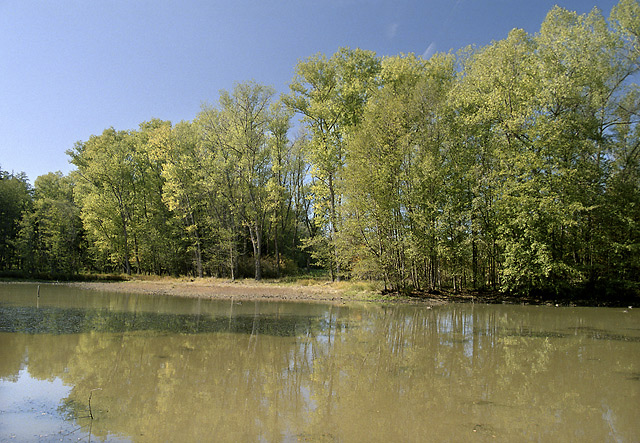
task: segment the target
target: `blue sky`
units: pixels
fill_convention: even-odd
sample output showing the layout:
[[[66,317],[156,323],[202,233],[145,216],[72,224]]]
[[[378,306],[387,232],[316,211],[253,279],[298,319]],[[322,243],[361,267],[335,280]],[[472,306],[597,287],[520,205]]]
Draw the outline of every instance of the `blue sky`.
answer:
[[[59,170],[67,174],[72,168],[65,153],[77,140],[85,140],[111,126],[117,129],[136,129],[141,122],[155,118],[176,122],[194,119],[203,102],[216,103],[220,89],[231,90],[235,82],[250,80],[274,86],[279,93],[287,92],[296,62],[319,52],[331,55],[342,46],[372,50],[380,56],[410,53],[429,55],[434,52],[455,51],[470,44],[481,46],[504,38],[515,26],[534,34],[554,4],[583,13],[597,6],[607,17],[616,0],[238,0],[217,1],[69,0],[0,0],[0,169],[11,172],[25,172],[32,183],[37,176]]]

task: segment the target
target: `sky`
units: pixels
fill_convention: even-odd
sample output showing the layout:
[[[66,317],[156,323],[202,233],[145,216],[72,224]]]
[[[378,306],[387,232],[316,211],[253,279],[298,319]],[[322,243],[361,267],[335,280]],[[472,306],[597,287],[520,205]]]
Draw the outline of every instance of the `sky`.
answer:
[[[555,4],[584,14],[597,6],[606,17],[617,1],[609,0],[179,0],[0,0],[0,170],[16,173],[25,172],[32,185],[38,176],[57,171],[67,174],[74,168],[66,154],[75,144],[112,127],[118,130],[137,129],[140,123],[156,118],[176,122],[194,119],[204,103],[216,104],[220,90],[232,90],[235,83],[250,80],[274,87],[278,94],[287,92],[297,62],[318,53],[330,56],[341,47],[360,48],[375,51],[378,56],[413,53],[427,57],[436,52],[456,51],[471,44],[481,46],[506,38],[512,28],[521,28],[532,34],[538,31],[547,13]]]

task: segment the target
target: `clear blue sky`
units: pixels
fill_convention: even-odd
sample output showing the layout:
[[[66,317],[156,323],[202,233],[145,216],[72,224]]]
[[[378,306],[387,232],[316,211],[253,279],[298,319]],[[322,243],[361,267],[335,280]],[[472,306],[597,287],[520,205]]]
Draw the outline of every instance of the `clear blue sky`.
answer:
[[[331,55],[341,46],[358,47],[375,51],[380,56],[407,53],[425,54],[454,51],[471,44],[482,46],[505,37],[515,26],[534,34],[554,4],[583,13],[597,6],[607,17],[616,0],[218,0],[199,1],[139,0],[0,0],[0,169],[11,172],[26,172],[32,184],[37,176],[59,170],[66,174],[72,169],[65,152],[79,140],[85,140],[111,126],[117,129],[136,129],[139,123],[155,117],[176,122],[194,119],[203,102],[216,103],[220,89],[231,90],[235,82],[250,80],[274,86],[279,93],[286,92],[297,61],[320,52]]]

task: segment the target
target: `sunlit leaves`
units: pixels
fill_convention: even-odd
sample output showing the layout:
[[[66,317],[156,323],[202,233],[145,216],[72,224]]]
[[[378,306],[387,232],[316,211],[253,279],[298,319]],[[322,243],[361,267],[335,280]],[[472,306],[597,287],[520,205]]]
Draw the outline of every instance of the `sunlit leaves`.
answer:
[[[311,186],[311,191],[313,198],[315,219],[326,232],[333,251],[330,266],[332,277],[340,278],[344,257],[340,255],[341,249],[337,245],[337,234],[341,229],[341,220],[342,192],[341,188],[342,172],[345,161],[345,140],[360,122],[367,100],[376,89],[380,67],[380,61],[373,52],[357,49],[342,48],[329,59],[322,55],[317,55],[298,63],[296,67],[296,76],[290,85],[291,93],[282,99],[291,109],[302,114],[311,134],[309,159],[312,166],[311,173],[314,180]]]

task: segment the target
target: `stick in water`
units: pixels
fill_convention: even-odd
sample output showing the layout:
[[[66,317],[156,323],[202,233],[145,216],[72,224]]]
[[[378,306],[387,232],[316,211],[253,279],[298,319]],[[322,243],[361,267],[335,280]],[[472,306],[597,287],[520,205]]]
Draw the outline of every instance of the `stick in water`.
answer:
[[[92,413],[91,402],[93,391],[102,390],[101,388],[95,388],[90,391],[90,394],[88,400],[89,412],[89,416],[92,421],[94,418]]]

